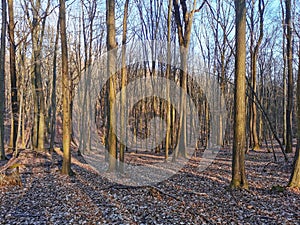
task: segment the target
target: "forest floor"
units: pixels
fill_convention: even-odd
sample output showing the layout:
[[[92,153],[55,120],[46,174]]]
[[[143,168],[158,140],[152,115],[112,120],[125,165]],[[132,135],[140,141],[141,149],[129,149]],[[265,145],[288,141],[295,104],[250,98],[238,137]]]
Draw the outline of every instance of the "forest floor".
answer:
[[[111,182],[92,169],[89,165],[84,162],[83,158],[74,153],[72,169],[76,175],[70,177],[62,176],[60,172],[62,157],[59,149],[51,155],[47,152],[38,153],[27,150],[21,151],[18,161],[21,165],[20,172],[22,186],[8,186],[0,188],[0,224],[137,224],[300,224],[300,190],[285,189],[290,175],[293,154],[289,155],[290,162],[286,164],[278,152],[278,162],[274,164],[273,155],[264,151],[256,152],[250,152],[246,157],[246,170],[249,183],[249,191],[239,190],[232,191],[228,188],[231,175],[231,149],[227,148],[220,151],[212,164],[204,171],[198,171],[196,165],[199,157],[192,158],[188,164],[175,175],[162,182],[150,186],[130,187],[119,185]]]

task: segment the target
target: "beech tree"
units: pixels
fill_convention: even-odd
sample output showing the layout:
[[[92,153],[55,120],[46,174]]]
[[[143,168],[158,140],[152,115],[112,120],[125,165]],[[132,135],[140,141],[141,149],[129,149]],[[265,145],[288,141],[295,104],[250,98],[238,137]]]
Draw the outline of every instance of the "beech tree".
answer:
[[[234,131],[233,144],[232,173],[231,188],[248,188],[248,185],[245,172],[245,149],[246,139],[245,135],[246,123],[246,107],[245,109],[246,93],[245,85],[246,79],[246,7],[245,0],[235,0],[235,5],[236,17],[235,21],[236,27],[236,44],[235,67],[235,78],[234,101]]]

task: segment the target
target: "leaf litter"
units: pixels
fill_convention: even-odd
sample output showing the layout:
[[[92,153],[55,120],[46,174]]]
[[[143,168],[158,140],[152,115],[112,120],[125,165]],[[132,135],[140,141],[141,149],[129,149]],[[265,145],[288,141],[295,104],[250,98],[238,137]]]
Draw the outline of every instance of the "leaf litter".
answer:
[[[211,165],[204,172],[197,169],[200,158],[201,152],[197,152],[196,156],[188,161],[187,165],[176,174],[168,179],[154,185],[136,187],[117,184],[111,182],[92,168],[74,151],[72,158],[72,169],[76,175],[69,177],[60,174],[62,159],[61,151],[57,150],[51,154],[47,152],[37,152],[26,150],[21,152],[17,162],[22,165],[19,170],[22,183],[22,186],[5,186],[0,188],[0,224],[300,224],[300,190],[293,190],[284,188],[288,181],[291,169],[291,162],[285,163],[283,159],[279,157],[279,162],[273,163],[272,155],[265,152],[250,152],[246,157],[246,172],[250,186],[250,190],[229,190],[229,186],[231,175],[231,149],[227,148],[220,151]],[[144,156],[143,163],[148,158]]]

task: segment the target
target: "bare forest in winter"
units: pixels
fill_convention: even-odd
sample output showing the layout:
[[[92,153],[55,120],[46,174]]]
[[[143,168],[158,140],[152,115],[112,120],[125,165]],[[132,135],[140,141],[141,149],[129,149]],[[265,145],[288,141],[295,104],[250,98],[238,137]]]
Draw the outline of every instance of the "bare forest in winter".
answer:
[[[0,75],[0,224],[300,224],[300,2],[289,0],[188,0],[70,0],[1,0]]]

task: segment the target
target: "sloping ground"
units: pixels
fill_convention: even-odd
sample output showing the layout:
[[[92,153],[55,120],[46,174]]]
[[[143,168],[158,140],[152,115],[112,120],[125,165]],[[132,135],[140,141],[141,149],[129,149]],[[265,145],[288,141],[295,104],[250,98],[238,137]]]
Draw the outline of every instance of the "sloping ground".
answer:
[[[292,165],[281,162],[272,164],[272,154],[251,152],[247,157],[247,171],[250,187],[250,191],[230,191],[228,187],[231,173],[231,159],[230,148],[221,151],[212,165],[202,173],[196,168],[199,158],[194,159],[176,175],[156,185],[145,187],[127,187],[112,183],[95,172],[85,163],[81,157],[74,156],[72,168],[76,175],[71,178],[60,175],[59,170],[62,160],[60,154],[37,153],[27,150],[20,153],[19,162],[24,165],[19,169],[23,187],[0,187],[0,224],[299,224],[300,218],[300,193],[296,190],[285,190],[279,186],[286,186]]]

